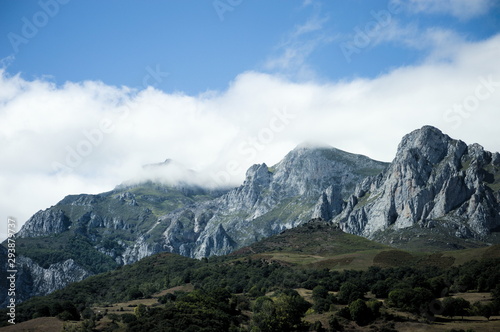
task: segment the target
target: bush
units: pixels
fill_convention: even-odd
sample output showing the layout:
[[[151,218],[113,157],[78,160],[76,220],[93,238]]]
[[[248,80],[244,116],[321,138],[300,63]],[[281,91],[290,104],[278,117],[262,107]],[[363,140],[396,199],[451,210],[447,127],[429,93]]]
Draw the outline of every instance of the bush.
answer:
[[[312,295],[314,302],[314,304],[313,309],[318,313],[322,313],[326,311],[329,311],[331,306],[336,302],[336,299],[334,295],[328,293],[327,289],[323,286],[316,286],[313,290]]]
[[[389,293],[391,286],[388,281],[384,280],[379,280],[372,286],[371,291],[377,298],[387,298],[388,295],[389,297]]]
[[[121,315],[121,320],[123,323],[128,324],[137,320],[137,318],[134,314],[126,313]]]
[[[335,314],[338,316],[344,318],[348,320],[352,320],[350,313],[349,307],[347,306],[342,308]]]
[[[310,326],[309,331],[321,332],[325,332],[326,331],[323,327],[321,322],[320,321],[316,321]]]
[[[353,301],[349,306],[349,312],[352,320],[354,320],[357,324],[361,326],[366,325],[372,322],[374,319],[372,311],[368,307],[364,301],[360,299]]]
[[[345,282],[341,285],[339,293],[338,292],[337,297],[338,301],[342,304],[348,304],[358,299],[362,299],[363,297],[363,293],[361,289],[356,285],[350,282]]]
[[[330,326],[330,331],[334,332],[339,331],[343,331],[344,329],[343,325],[340,323],[338,318],[332,315],[333,316],[330,316],[329,322],[328,322]]]
[[[380,309],[382,306],[382,302],[372,299],[366,302],[366,303],[369,309],[371,310],[373,318],[378,318],[380,315]]]
[[[295,290],[285,290],[277,297],[275,301],[267,297],[259,297],[254,305],[254,314],[252,318],[252,325],[263,332],[293,331],[303,329],[306,325],[301,321],[306,312],[311,306],[308,302],[303,299]]]

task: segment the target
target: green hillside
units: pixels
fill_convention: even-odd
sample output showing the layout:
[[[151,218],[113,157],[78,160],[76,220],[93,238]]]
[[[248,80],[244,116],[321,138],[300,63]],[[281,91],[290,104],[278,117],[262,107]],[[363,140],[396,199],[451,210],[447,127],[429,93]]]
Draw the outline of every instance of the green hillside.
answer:
[[[500,313],[500,246],[435,253],[408,252],[381,245],[363,238],[344,233],[333,225],[315,220],[244,248],[228,256],[197,260],[173,254],[164,253],[145,258],[136,263],[94,276],[46,296],[33,298],[17,306],[16,319],[20,322],[47,316],[56,316],[65,322],[66,330],[83,331],[234,331],[320,331],[319,326],[330,328],[339,324],[346,329],[362,330],[371,326],[374,331],[396,331],[395,326],[409,331],[421,323],[429,329],[432,322],[439,321],[446,326],[457,326],[457,318],[447,317],[445,311],[434,309],[429,304],[454,302],[446,299],[452,296],[469,299],[468,309],[462,313],[479,323],[470,325],[497,328],[496,319],[490,322],[481,316],[489,309],[493,317]],[[365,319],[358,318],[356,310],[365,310]],[[5,312],[1,312],[3,324],[7,325]]]
[[[271,261],[279,262],[303,268],[309,268],[350,269],[366,269],[373,264],[373,259],[380,251],[390,249],[390,247],[374,242],[362,237],[346,233],[333,224],[324,222],[320,220],[312,220],[295,228],[289,229],[275,235],[233,252],[230,256],[247,256],[254,259],[264,259]]]

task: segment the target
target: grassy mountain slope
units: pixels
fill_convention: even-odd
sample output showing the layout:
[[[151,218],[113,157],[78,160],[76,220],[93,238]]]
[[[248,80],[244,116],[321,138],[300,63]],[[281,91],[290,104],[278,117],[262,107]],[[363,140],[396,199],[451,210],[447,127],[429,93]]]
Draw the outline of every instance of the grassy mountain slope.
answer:
[[[365,238],[344,232],[334,225],[318,220],[313,220],[292,229],[286,230],[279,234],[265,239],[232,253],[231,256],[245,256],[255,259],[264,259],[307,268],[352,269],[366,269],[372,265],[373,257],[381,251],[390,249],[390,247],[369,240]]]

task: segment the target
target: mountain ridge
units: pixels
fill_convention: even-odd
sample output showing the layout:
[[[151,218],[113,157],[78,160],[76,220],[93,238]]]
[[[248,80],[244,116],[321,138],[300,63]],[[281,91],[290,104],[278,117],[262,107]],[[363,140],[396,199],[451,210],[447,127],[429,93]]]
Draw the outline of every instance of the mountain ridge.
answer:
[[[75,272],[73,282],[94,273],[82,267],[90,260],[102,262],[104,268],[132,263],[156,253],[170,252],[196,258],[225,254],[304,223],[312,218],[320,218],[334,223],[345,232],[373,239],[385,244],[405,246],[425,238],[430,240],[419,242],[432,249],[432,237],[439,238],[434,248],[456,249],[481,246],[499,241],[493,235],[499,226],[500,170],[500,154],[487,152],[478,144],[467,145],[461,141],[452,139],[434,127],[425,126],[403,137],[392,163],[377,162],[365,156],[350,153],[328,146],[301,144],[291,151],[276,165],[269,167],[264,163],[251,166],[246,173],[245,181],[238,187],[219,191],[183,183],[177,186],[151,182],[122,184],[109,192],[96,195],[69,195],[51,208],[38,212],[26,223],[18,234],[27,244],[19,250],[20,255],[32,258],[24,273],[34,281],[50,269],[56,273],[66,273],[61,267],[71,257]],[[76,253],[69,257],[59,250],[67,245],[74,240],[82,246],[84,255]],[[152,168],[165,168],[172,162],[168,161]],[[42,294],[55,289],[45,290],[41,293],[34,289],[31,294]],[[29,245],[30,241],[42,247],[37,248]],[[47,238],[48,244],[38,240]]]

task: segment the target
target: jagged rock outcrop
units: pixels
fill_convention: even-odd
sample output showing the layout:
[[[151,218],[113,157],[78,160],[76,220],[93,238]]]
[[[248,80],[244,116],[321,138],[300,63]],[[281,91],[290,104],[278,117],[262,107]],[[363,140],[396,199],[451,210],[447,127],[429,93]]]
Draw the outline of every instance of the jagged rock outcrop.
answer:
[[[196,246],[196,250],[193,256],[200,257],[207,257],[215,255],[222,255],[228,253],[228,248],[232,250],[237,247],[237,243],[232,240],[222,225],[219,225],[214,233],[207,236],[200,237],[197,241]]]
[[[34,296],[40,296],[48,294],[56,290],[61,289],[70,283],[82,280],[88,277],[92,274],[87,271],[76,264],[72,258],[58,263],[52,264],[46,268],[42,267],[30,258],[19,255],[16,259],[16,269],[17,273],[15,273],[16,281],[15,297],[17,302],[22,302]],[[1,291],[2,296],[1,305],[5,306],[8,300],[7,293],[7,289],[2,282]],[[2,279],[6,279],[6,271],[10,270],[5,267],[0,274]],[[4,248],[1,246],[3,255]]]
[[[52,264],[47,268],[42,267],[29,258],[21,256],[18,259],[17,265],[20,267],[19,271],[21,280],[24,279],[24,283],[19,288],[22,293],[27,293],[26,290],[32,289],[32,291],[28,292],[31,296],[45,295],[64,287],[70,283],[82,280],[90,276],[90,273],[76,264],[73,259],[69,259],[62,262]]]
[[[18,233],[17,236],[22,237],[31,237],[44,236],[62,233],[67,230],[71,224],[70,220],[61,209],[49,209],[48,210],[40,211],[38,212],[29,219]]]
[[[482,238],[500,226],[499,189],[500,171],[499,154],[487,152],[477,144],[467,146],[464,142],[452,139],[434,127],[426,126],[405,136],[400,143],[395,159],[383,174],[365,181],[358,185],[354,194],[348,199],[344,209],[335,219],[344,231],[372,238],[379,232],[388,229],[403,229],[417,225],[423,227],[434,227],[439,223],[445,225],[455,236]]]
[[[319,199],[313,211],[312,218],[320,218],[324,220],[330,220],[340,213],[343,209],[345,205],[342,194],[337,186],[331,185],[321,194]]]

